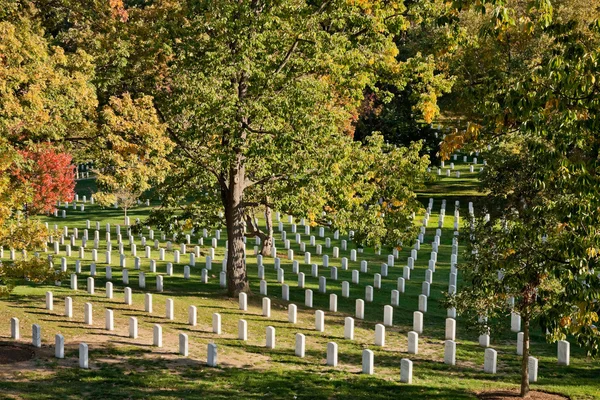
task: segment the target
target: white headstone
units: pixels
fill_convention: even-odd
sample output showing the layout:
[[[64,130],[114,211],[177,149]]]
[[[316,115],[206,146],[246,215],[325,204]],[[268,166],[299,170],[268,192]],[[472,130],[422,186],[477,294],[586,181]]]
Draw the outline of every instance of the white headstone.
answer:
[[[220,334],[221,334],[221,317],[219,313],[213,313],[212,318],[212,325],[213,333]]]
[[[401,374],[400,381],[403,383],[412,384],[412,371],[413,365],[411,360],[403,358],[402,360],[401,358],[401,366],[400,370]]]
[[[79,346],[79,364],[80,368],[84,369],[88,369],[89,367],[88,344],[82,343]]]
[[[266,348],[270,349],[274,349],[276,345],[276,341],[275,334],[276,333],[275,328],[271,326],[267,326],[266,331]]]
[[[488,373],[495,374],[497,370],[497,351],[493,349],[489,348],[486,348],[484,356],[484,372]]]
[[[365,374],[372,375],[374,372],[374,354],[371,350],[365,349],[362,354],[362,373]]]
[[[328,342],[327,347],[327,365],[329,366],[333,366],[333,367],[337,366],[338,360],[338,347],[336,343],[332,342]]]

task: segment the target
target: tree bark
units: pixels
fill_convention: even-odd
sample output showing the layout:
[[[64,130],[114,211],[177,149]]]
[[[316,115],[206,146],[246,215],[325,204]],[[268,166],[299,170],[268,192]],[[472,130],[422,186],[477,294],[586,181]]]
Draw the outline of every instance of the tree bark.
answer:
[[[528,364],[529,352],[530,338],[529,340],[530,332],[530,321],[528,315],[523,315],[523,323],[524,327],[523,334],[523,356],[521,370],[521,384],[520,397],[526,397],[529,391],[529,377]]]
[[[262,243],[261,255],[266,256],[272,256],[273,238],[273,230],[272,213],[272,209],[267,205],[265,205],[266,233]],[[267,201],[268,204],[268,198]]]
[[[227,287],[228,295],[232,297],[238,296],[240,292],[249,292],[249,287],[244,256],[244,250],[245,246],[244,241],[244,208],[242,204],[245,178],[245,169],[240,154],[233,166],[230,168],[228,188],[222,188],[222,196],[224,203],[226,223],[227,227],[228,241],[227,274]]]

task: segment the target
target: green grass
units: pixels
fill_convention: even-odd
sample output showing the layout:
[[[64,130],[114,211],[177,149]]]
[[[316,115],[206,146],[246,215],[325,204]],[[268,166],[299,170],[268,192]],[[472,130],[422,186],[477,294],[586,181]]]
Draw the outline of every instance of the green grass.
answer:
[[[91,251],[87,250],[77,293],[65,282],[62,287],[21,284],[9,299],[0,301],[0,340],[9,342],[9,321],[14,315],[21,320],[22,343],[31,343],[31,323],[41,323],[44,348],[34,362],[35,368],[13,368],[0,378],[0,396],[23,398],[228,398],[234,396],[246,398],[388,398],[399,396],[445,399],[474,398],[474,391],[518,387],[520,358],[515,354],[516,334],[508,332],[492,333],[492,347],[498,351],[498,375],[483,374],[483,349],[477,345],[477,334],[466,330],[459,316],[457,323],[457,366],[443,364],[445,310],[439,304],[447,287],[453,229],[454,200],[460,200],[462,217],[467,216],[467,203],[478,196],[475,186],[476,173],[468,174],[468,166],[457,160],[456,168],[461,171],[461,178],[441,178],[419,193],[420,200],[426,204],[431,196],[435,201],[425,238],[405,293],[400,295],[400,306],[394,308],[394,327],[386,327],[386,347],[374,347],[374,325],[383,321],[383,307],[391,302],[391,291],[395,288],[411,248],[405,248],[374,296],[374,301],[365,305],[365,321],[355,320],[355,341],[343,339],[343,317],[354,316],[355,298],[364,298],[365,285],[373,285],[373,277],[392,250],[386,248],[379,257],[369,248],[345,271],[340,269],[341,259],[333,259],[317,229],[310,230],[330,259],[330,266],[338,266],[338,281],[331,280],[329,271],[320,266],[319,274],[327,277],[327,294],[318,293],[318,278],[312,277],[298,246],[292,242],[292,248],[306,276],[306,287],[314,292],[314,309],[304,307],[304,289],[297,288],[297,279],[278,232],[276,238],[286,283],[290,285],[290,300],[298,306],[298,324],[287,323],[287,302],[281,301],[281,285],[277,284],[272,257],[264,261],[269,296],[272,300],[272,318],[262,317],[253,238],[248,240],[248,268],[252,290],[248,312],[238,311],[237,299],[228,299],[218,279],[225,243],[225,233],[221,237],[208,284],[200,284],[200,274],[210,240],[206,240],[190,280],[183,279],[183,268],[190,256],[182,255],[172,277],[164,276],[165,292],[157,293],[155,289],[156,274],[151,273],[138,236],[136,241],[146,279],[146,291],[138,288],[132,257],[128,257],[131,287],[134,293],[132,306],[123,305],[123,293],[114,228],[112,256],[114,299],[104,298],[104,243],[98,250],[96,295],[88,295],[84,288],[91,261]],[[539,380],[534,389],[556,392],[576,398],[600,398],[600,362],[591,360],[572,342],[570,367],[557,366],[556,344],[545,344],[542,332],[534,331],[531,351],[539,360]],[[445,222],[422,335],[419,340],[420,355],[407,355],[407,334],[412,328],[412,319],[424,279],[441,202],[444,197],[447,201]],[[84,229],[86,220],[101,221],[101,241],[106,221],[113,226],[123,222],[122,211],[88,205],[84,213],[70,209],[66,218],[46,218],[49,223]],[[360,284],[351,286],[350,299],[341,297],[341,281],[351,281],[351,271],[359,268],[362,259],[369,262],[369,273],[360,275]],[[366,348],[375,351],[375,376],[361,375],[361,352]],[[77,369],[77,346],[82,341],[90,344],[90,370]],[[399,383],[401,357],[413,360],[413,386]],[[65,360],[54,360],[52,351],[55,333],[63,333],[67,346]],[[326,346],[332,340],[339,345],[339,367],[325,366]],[[211,341],[218,345],[219,368],[206,367],[206,347]],[[177,334],[188,333],[190,341],[190,357],[177,356]],[[306,358],[299,358],[294,355],[295,333],[306,334]],[[265,348],[265,328],[270,325],[277,329],[277,347],[272,350]],[[156,323],[162,324],[164,348],[152,347],[152,325]],[[94,304],[94,323],[91,327],[83,325],[83,304],[89,301]],[[314,312],[317,308],[325,311],[326,328],[324,333],[314,331]],[[115,310],[115,332],[104,332],[104,308]],[[138,316],[140,338],[129,339],[127,333],[129,316]],[[237,323],[242,317],[248,321],[248,342],[237,341]],[[214,335],[211,329],[211,316],[215,311],[222,315],[223,335]],[[187,326],[187,308],[191,305],[198,307],[198,326]],[[164,319],[166,298],[175,300],[175,321]],[[62,316],[66,296],[73,297],[74,317],[70,320]],[[144,292],[153,293],[154,313],[144,313]],[[54,291],[54,311],[44,310],[44,292]],[[129,212],[132,220],[148,215],[148,207],[138,207]],[[330,293],[338,294],[338,313],[328,312]],[[167,252],[167,261],[157,261],[157,272],[164,275],[167,262],[173,262],[173,252]],[[78,187],[79,195],[89,194],[92,182],[84,181]],[[322,264],[313,247],[307,246],[312,255],[312,262]],[[69,260],[69,270],[73,272],[77,250]],[[89,233],[88,250],[93,246],[93,232]],[[303,226],[297,229],[308,244]],[[353,245],[349,243],[348,251],[339,255],[348,257]],[[288,239],[294,239],[287,222]],[[152,250],[152,257],[158,259],[158,251]],[[340,242],[332,240],[332,248]],[[124,253],[130,254],[128,243]],[[334,234],[326,230],[326,237]]]

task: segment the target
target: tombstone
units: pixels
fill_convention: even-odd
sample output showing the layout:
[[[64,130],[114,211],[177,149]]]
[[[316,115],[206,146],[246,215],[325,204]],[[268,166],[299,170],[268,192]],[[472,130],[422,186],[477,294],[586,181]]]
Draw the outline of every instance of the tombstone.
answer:
[[[283,284],[282,287],[282,300],[287,301],[289,301],[289,285],[285,284]]]
[[[457,286],[457,273],[451,273],[449,279],[449,286]]]
[[[264,297],[262,300],[262,315],[267,318],[270,318],[271,314],[271,301],[268,297]]]
[[[278,268],[277,271],[277,282],[281,284],[285,283],[284,282],[284,270],[282,268]]]
[[[180,332],[179,337],[179,354],[183,356],[188,356],[189,352],[189,344],[188,335]]]
[[[305,252],[304,257],[304,263],[306,264],[310,264],[311,262],[311,253],[309,252]]]
[[[320,277],[319,278],[319,293],[326,293],[326,277],[322,276]]]
[[[305,275],[303,272],[299,272],[298,275],[298,288],[304,288],[305,284]]]
[[[15,317],[14,317],[10,319],[11,329],[11,339],[18,340],[20,339],[20,328],[19,319]]]
[[[514,332],[519,332],[521,328],[521,318],[519,314],[513,312],[512,314],[511,312],[511,331]]]
[[[327,347],[327,354],[326,365],[335,367],[336,365],[337,367],[338,359],[338,345],[334,342],[328,342]]]
[[[356,303],[355,309],[356,307],[355,317],[358,319],[364,319],[364,301],[361,299],[357,299],[355,305]]]
[[[260,291],[260,295],[265,296],[267,296],[267,281],[263,279],[263,280],[260,281],[259,289]]]
[[[304,357],[305,355],[305,349],[306,345],[305,340],[305,335],[298,333],[295,336],[296,340],[295,345],[295,355],[299,357]]]
[[[380,289],[381,287],[381,281],[382,275],[377,273],[375,274],[374,275],[374,285],[373,285],[376,289]]]
[[[444,363],[450,365],[455,365],[456,363],[456,342],[452,340],[447,340],[445,341],[444,352]]]
[[[350,286],[349,282],[345,281],[343,281],[341,287],[342,285],[342,297],[348,298],[349,296],[350,290]]]
[[[113,331],[114,329],[114,314],[113,310],[109,309],[105,310],[105,330],[109,331]]]
[[[128,305],[132,305],[132,292],[131,288],[127,287],[125,287],[124,290],[124,304]]]
[[[372,302],[373,300],[373,287],[369,285],[368,284],[365,288],[365,301],[368,302]]]
[[[401,374],[400,381],[403,383],[412,384],[412,372],[413,364],[411,360],[403,358],[402,360],[401,358],[401,366],[400,370]]]
[[[448,340],[455,340],[456,324],[456,320],[452,318],[447,318],[445,322],[445,339]]]
[[[338,278],[338,271],[336,267],[331,267],[330,272],[332,281],[333,280],[337,280]]]
[[[519,332],[517,335],[517,339],[516,352],[517,355],[521,356],[523,355],[524,343],[524,334],[523,332]]]
[[[479,336],[478,340],[481,347],[489,347],[490,343],[490,335],[488,334],[483,334]]]
[[[49,291],[47,291],[46,294],[46,309],[52,311],[53,309],[53,293]]]
[[[240,319],[238,322],[238,339],[244,341],[248,340],[247,339],[247,321]]]
[[[213,313],[212,318],[212,325],[213,333],[219,334],[220,336],[221,332],[221,315],[218,313]]]
[[[408,266],[404,266],[403,269],[403,280],[410,280],[410,274],[411,268]]]
[[[162,347],[162,327],[158,324],[154,324],[153,329],[153,345],[157,347]]]
[[[55,357],[61,359],[65,358],[64,357],[64,336],[60,334],[56,334],[58,335],[55,335]]]
[[[276,340],[275,335],[276,332],[274,327],[270,326],[267,326],[266,331],[266,348],[270,349],[274,349],[276,344]]]
[[[41,326],[38,324],[33,324],[32,327],[32,345],[37,348],[41,348]]]
[[[166,299],[166,306],[165,304],[166,310],[166,319],[170,320],[174,320],[174,300],[172,299]],[[151,296],[150,299],[151,301]]]
[[[75,274],[71,274],[70,282],[71,288],[71,290],[77,290],[77,275]]]
[[[88,369],[89,367],[89,362],[88,345],[84,343],[80,343],[79,348],[79,364],[80,368],[84,369]]]
[[[365,349],[362,353],[362,373],[370,375],[374,374],[374,354],[371,350]]]
[[[408,332],[408,353],[413,354],[418,354],[419,340],[419,336],[418,332],[413,331],[409,331],[411,332]]]
[[[70,318],[72,318],[73,314],[73,305],[72,298],[70,297],[66,297],[65,300],[65,317]]]
[[[129,337],[134,339],[138,337],[138,322],[136,317],[130,317],[129,320]]]
[[[246,311],[247,311],[247,294],[243,292],[242,291],[239,295],[239,310]]]
[[[484,356],[484,371],[485,373],[496,374],[497,370],[497,351],[493,349],[489,348],[488,347],[485,351]]]
[[[332,312],[337,312],[337,295],[335,294],[330,294],[329,299],[330,299],[330,303],[329,310]]]
[[[558,343],[557,347],[558,365],[560,365],[569,366],[570,362],[570,344],[568,341],[564,340],[559,340]]]
[[[92,325],[93,323],[92,303],[85,303],[84,308],[84,323],[88,325]]]
[[[397,283],[397,292],[402,293],[404,293],[405,289],[405,278],[401,277],[399,277]],[[393,293],[392,294],[393,296]]]
[[[203,268],[201,272],[201,283],[207,283],[208,281],[208,270],[205,268]]]
[[[420,312],[425,313],[427,312],[427,296],[426,296],[422,294],[420,295],[419,295],[418,299],[419,305],[418,303],[418,308]]]
[[[350,253],[350,261],[356,262],[357,260],[357,251],[356,249],[352,249]]]
[[[380,276],[383,277],[387,277],[388,275],[388,264],[383,263],[381,267],[381,272]],[[393,257],[392,255],[391,257]]]
[[[381,324],[376,324],[375,329],[375,340],[374,344],[377,346],[385,346],[385,326]]]
[[[324,316],[325,318],[324,312],[318,309],[315,313],[315,330],[319,332],[323,332],[324,331],[325,323]]]
[[[348,268],[348,259],[346,257],[342,257],[342,268],[345,272]]]
[[[422,295],[426,297],[429,297],[430,293],[430,283],[426,281],[425,280],[422,284]]]
[[[89,294],[94,294],[95,290],[95,285],[94,278],[90,277],[88,277],[87,280],[87,290]]]
[[[359,282],[359,271],[357,270],[352,270],[352,283],[354,284],[358,284]]]
[[[389,305],[385,305],[387,306],[384,306],[384,326],[393,326],[393,307]]]
[[[431,284],[433,279],[433,272],[430,268],[425,271],[425,282]],[[431,266],[431,260],[430,262],[430,266]]]
[[[419,311],[415,311],[413,314],[413,331],[414,331],[419,334],[422,334],[423,330],[423,313]]]
[[[288,322],[295,324],[297,321],[297,306],[294,304],[290,304],[288,308]]]
[[[207,347],[207,365],[210,367],[216,367],[217,365],[217,345],[213,343],[209,343]]]
[[[212,268],[212,257],[210,256],[206,256],[206,268],[207,270],[211,270]]]
[[[534,357],[530,356],[528,358],[529,382],[533,383],[537,382],[538,378],[538,359]]]

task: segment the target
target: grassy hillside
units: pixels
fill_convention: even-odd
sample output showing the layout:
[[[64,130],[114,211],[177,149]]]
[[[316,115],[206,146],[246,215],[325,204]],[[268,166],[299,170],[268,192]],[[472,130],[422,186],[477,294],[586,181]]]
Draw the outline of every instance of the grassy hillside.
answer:
[[[382,348],[374,345],[374,325],[383,322],[383,307],[391,302],[391,292],[396,286],[412,247],[405,247],[374,295],[374,301],[365,305],[365,320],[355,319],[355,340],[344,339],[344,317],[354,315],[355,300],[362,297],[392,250],[386,248],[379,256],[367,248],[346,271],[341,270],[341,259],[332,258],[332,248],[341,244],[326,230],[333,243],[329,249],[314,227],[311,232],[330,259],[330,265],[338,267],[338,280],[334,281],[304,234],[304,227],[298,226],[313,262],[319,264],[319,275],[327,277],[327,294],[318,293],[318,277],[312,277],[286,218],[282,218],[301,271],[306,274],[306,287],[314,292],[313,309],[304,306],[304,289],[300,289],[278,232],[276,238],[286,283],[290,285],[290,301],[298,305],[298,324],[287,323],[287,302],[283,301],[272,258],[265,259],[265,273],[272,305],[271,319],[262,316],[253,239],[248,239],[248,266],[252,291],[247,312],[238,310],[238,299],[229,299],[218,285],[226,234],[221,235],[207,285],[200,282],[200,274],[214,231],[205,241],[190,280],[183,279],[183,270],[190,257],[183,254],[172,276],[165,276],[166,262],[173,262],[173,252],[168,250],[165,261],[158,261],[158,251],[152,249],[152,258],[157,259],[157,273],[151,273],[138,236],[136,242],[146,280],[146,289],[140,289],[128,242],[124,240],[130,278],[129,285],[122,284],[114,226],[122,222],[122,211],[86,205],[86,212],[68,210],[67,218],[44,218],[51,225],[78,227],[80,236],[88,219],[93,223],[77,292],[71,290],[67,281],[61,286],[36,286],[23,282],[8,299],[0,300],[0,342],[10,342],[10,317],[19,317],[21,324],[21,343],[31,343],[31,323],[41,324],[43,345],[33,360],[9,365],[0,365],[0,398],[155,398],[159,399],[200,398],[389,398],[402,395],[406,398],[449,399],[474,398],[477,391],[501,388],[514,388],[518,386],[520,357],[516,355],[516,332],[492,333],[492,347],[498,351],[498,374],[490,375],[483,372],[484,349],[477,344],[477,333],[466,331],[459,316],[457,323],[457,361],[455,366],[444,365],[444,327],[447,311],[438,304],[448,286],[453,225],[454,200],[459,200],[463,218],[467,216],[467,202],[476,196],[476,173],[469,173],[469,165],[456,161],[461,178],[443,176],[418,194],[423,203],[434,197],[433,211],[419,255],[398,307],[394,308],[394,327],[386,327],[386,345]],[[534,331],[531,353],[539,359],[539,380],[532,389],[561,393],[579,399],[600,398],[600,362],[591,360],[572,342],[570,367],[557,366],[556,344],[545,344],[542,332]],[[407,354],[407,333],[412,330],[412,320],[427,268],[442,199],[447,199],[446,217],[422,335],[419,339],[419,355]],[[112,255],[114,299],[105,298],[104,228],[106,221],[112,224]],[[87,293],[85,281],[89,274],[95,221],[101,221],[100,245],[94,296]],[[368,260],[369,272],[360,274],[360,284],[351,284],[350,298],[342,298],[341,281],[351,281],[352,270],[360,269],[360,260]],[[364,348],[375,352],[375,375],[361,375],[361,354]],[[77,346],[81,341],[90,345],[90,370],[77,368]],[[401,358],[413,360],[413,385],[399,383]],[[339,345],[339,366],[334,368],[325,365],[327,343],[332,341]],[[66,359],[54,359],[54,336],[58,332],[65,336]],[[210,369],[206,364],[207,343],[217,343],[219,367]],[[303,359],[294,355],[295,333],[306,334],[306,355]],[[189,357],[178,356],[178,333],[189,334]],[[163,348],[152,347],[152,324],[163,326]],[[276,327],[276,349],[265,349],[265,328]],[[314,310],[325,310],[325,332],[316,332],[314,326]],[[83,308],[87,301],[94,306],[94,322],[92,326],[83,325]],[[211,317],[216,311],[222,315],[223,334],[212,334]],[[115,311],[115,331],[104,330],[104,309]],[[139,322],[139,338],[128,338],[128,318],[136,316]],[[248,342],[237,340],[238,319],[248,321]],[[192,327],[186,323],[190,304],[198,308],[198,326]],[[73,298],[73,319],[63,317],[64,299],[67,295]],[[175,320],[165,319],[165,300],[174,298]],[[153,294],[153,314],[144,312],[144,292]],[[133,306],[122,303],[125,285],[133,289]],[[54,311],[45,310],[45,291],[54,292]],[[329,296],[332,292],[338,295],[338,313],[329,312]],[[146,216],[150,208],[140,206],[129,213],[132,219]],[[164,275],[164,293],[155,292],[157,274]],[[90,181],[81,181],[76,190],[89,196]],[[68,260],[69,271],[74,272],[77,249]],[[340,257],[348,257],[354,246],[350,241],[347,252],[340,251]]]

